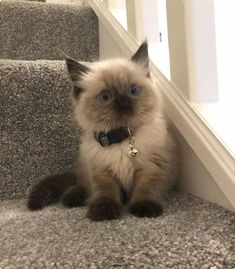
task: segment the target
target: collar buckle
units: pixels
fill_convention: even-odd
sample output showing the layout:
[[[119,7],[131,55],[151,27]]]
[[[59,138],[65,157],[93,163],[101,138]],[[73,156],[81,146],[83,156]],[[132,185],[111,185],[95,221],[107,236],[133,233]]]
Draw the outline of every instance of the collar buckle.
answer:
[[[104,133],[106,132],[101,132],[99,133],[95,132],[95,140],[101,144],[101,146],[105,147],[106,146],[110,145],[109,139],[108,138],[106,134]]]
[[[95,132],[94,135],[95,140],[102,146],[105,147],[116,143],[120,143],[127,138],[130,137],[130,129],[126,127],[120,127],[122,128],[114,129],[113,129],[107,132]]]

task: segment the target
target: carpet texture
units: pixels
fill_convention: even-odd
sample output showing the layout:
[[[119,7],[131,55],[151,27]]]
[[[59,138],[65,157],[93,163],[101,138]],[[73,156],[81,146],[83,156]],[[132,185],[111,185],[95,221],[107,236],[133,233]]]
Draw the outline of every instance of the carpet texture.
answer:
[[[68,55],[73,58],[85,61],[93,61],[98,59],[98,27],[97,18],[94,12],[88,7],[81,7],[78,5],[66,5],[24,1],[11,1],[0,1],[0,58],[9,59],[63,59],[64,54]]]
[[[208,203],[189,195],[175,193],[170,199],[170,204],[165,214],[155,219],[145,219],[136,218],[127,214],[120,220],[98,223],[92,222],[86,218],[86,209],[66,209],[59,205],[52,206],[38,212],[29,212],[25,206],[25,201],[1,201],[0,212],[0,268],[6,268],[11,269],[15,268],[44,269],[54,268],[95,269],[109,269],[113,268],[130,269],[148,269],[152,268],[162,269],[171,268],[184,269],[188,268],[203,269],[234,269],[235,265],[235,215],[215,205]]]
[[[46,175],[69,169],[75,160],[78,153],[79,135],[79,131],[73,117],[71,102],[71,87],[65,67],[64,61],[26,61],[0,60],[0,113],[1,117],[0,126],[1,133],[0,148],[0,173],[2,180],[0,180],[0,199],[12,199],[24,197],[28,187],[32,185]]]

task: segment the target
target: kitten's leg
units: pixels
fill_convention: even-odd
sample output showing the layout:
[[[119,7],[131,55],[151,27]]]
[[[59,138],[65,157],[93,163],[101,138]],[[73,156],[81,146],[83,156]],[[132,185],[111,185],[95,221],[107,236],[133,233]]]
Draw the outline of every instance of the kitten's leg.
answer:
[[[76,184],[76,185],[69,187],[67,191],[65,193],[62,198],[62,203],[66,206],[71,208],[72,207],[77,207],[84,206],[86,203],[87,198],[88,200],[89,195],[89,191],[87,187],[79,184]]]
[[[31,190],[28,197],[27,205],[30,210],[37,210],[41,209],[46,206],[54,203],[58,201],[61,197],[65,190],[70,186],[76,184],[77,177],[75,173],[73,172],[64,172],[64,173],[46,177],[46,178],[41,181],[31,189]]]
[[[78,181],[77,179],[76,185],[69,187],[64,194],[62,198],[62,202],[65,206],[70,207],[84,206],[86,202],[86,201],[90,195],[90,179],[89,174],[86,163],[80,159],[78,159],[76,170],[77,171],[77,175]]]
[[[83,160],[80,155],[80,157],[77,162],[77,167],[76,172],[78,180],[76,181],[76,185],[69,187],[64,194],[62,198],[62,202],[65,206],[70,207],[83,206],[85,205],[87,200],[90,195],[91,190],[90,187],[90,183],[89,168],[87,167],[87,163],[84,158]]]
[[[136,216],[141,217],[157,217],[163,213],[163,197],[165,190],[164,181],[160,171],[148,172],[150,171],[142,171],[137,174],[135,180],[135,184],[133,188],[130,204],[130,212]]]
[[[93,186],[94,190],[93,191],[93,196],[89,202],[88,217],[94,221],[98,221],[116,219],[120,217],[122,208],[121,201],[121,193],[120,187],[117,181],[110,172],[105,171],[105,172],[94,173]]]

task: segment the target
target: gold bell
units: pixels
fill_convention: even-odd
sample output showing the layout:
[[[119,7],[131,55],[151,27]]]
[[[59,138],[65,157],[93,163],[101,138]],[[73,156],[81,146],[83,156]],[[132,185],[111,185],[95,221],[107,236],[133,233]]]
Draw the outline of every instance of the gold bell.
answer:
[[[129,128],[128,127],[129,137],[129,148],[130,146],[129,154],[131,157],[135,157],[138,153],[138,151],[135,147],[134,145],[135,141],[135,138],[132,134]]]

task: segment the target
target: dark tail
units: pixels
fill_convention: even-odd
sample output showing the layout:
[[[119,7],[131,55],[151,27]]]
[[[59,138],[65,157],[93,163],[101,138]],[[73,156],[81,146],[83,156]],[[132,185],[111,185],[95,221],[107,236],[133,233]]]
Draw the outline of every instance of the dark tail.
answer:
[[[30,192],[28,198],[27,205],[30,210],[38,210],[43,208],[48,205],[58,202],[67,189],[71,186],[76,184],[77,177],[76,176],[75,172],[69,171],[70,172],[65,172],[60,174],[49,176],[44,179],[34,186],[33,187]]]

